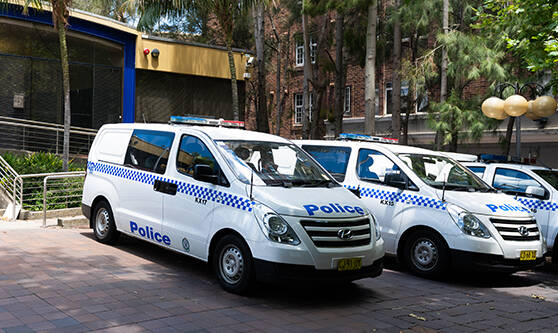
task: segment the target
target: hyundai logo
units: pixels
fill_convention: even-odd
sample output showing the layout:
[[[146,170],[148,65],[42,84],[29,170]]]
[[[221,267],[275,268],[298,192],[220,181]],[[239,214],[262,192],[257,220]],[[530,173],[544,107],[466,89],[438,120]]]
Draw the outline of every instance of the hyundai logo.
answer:
[[[341,239],[347,240],[353,237],[352,232],[350,229],[339,229],[337,233],[337,236]]]
[[[530,233],[527,227],[523,226],[522,226],[518,228],[518,232],[523,236],[525,237],[529,236]]]

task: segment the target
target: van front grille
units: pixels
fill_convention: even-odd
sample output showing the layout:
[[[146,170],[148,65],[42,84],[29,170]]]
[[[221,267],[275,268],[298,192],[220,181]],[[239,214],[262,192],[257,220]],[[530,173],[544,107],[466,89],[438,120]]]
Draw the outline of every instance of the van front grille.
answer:
[[[498,231],[504,240],[513,241],[531,241],[540,239],[540,235],[536,220],[532,219],[526,220],[504,219],[498,218],[490,218],[490,220],[495,227]]]
[[[356,247],[370,244],[371,234],[370,222],[369,218],[358,218],[356,219],[332,220],[300,220],[301,224],[316,247],[327,248]]]

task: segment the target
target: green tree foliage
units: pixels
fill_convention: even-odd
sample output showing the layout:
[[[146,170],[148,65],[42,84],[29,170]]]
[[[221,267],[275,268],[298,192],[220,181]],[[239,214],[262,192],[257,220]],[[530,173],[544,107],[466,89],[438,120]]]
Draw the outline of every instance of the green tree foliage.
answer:
[[[479,7],[477,13],[479,21],[476,27],[481,28],[484,35],[495,37],[499,45],[503,44],[508,49],[512,51],[514,55],[522,60],[524,67],[534,72],[548,70],[552,73],[554,84],[558,83],[558,2],[554,0],[485,0],[483,5]]]
[[[447,48],[448,54],[448,100],[441,103],[432,103],[432,109],[435,113],[431,115],[429,123],[432,128],[443,133],[444,144],[449,144],[449,151],[456,151],[458,140],[468,138],[479,139],[483,131],[488,129],[494,122],[488,122],[481,112],[480,107],[481,101],[478,96],[466,98],[465,90],[472,82],[481,78],[492,83],[505,80],[507,72],[501,64],[505,53],[489,46],[489,42],[483,37],[468,31],[451,30],[447,35],[439,34],[438,41]]]
[[[129,6],[129,2],[126,0],[73,0],[73,7],[82,10],[106,17],[109,17],[115,20],[126,23],[133,23],[137,17],[137,11],[135,7]]]

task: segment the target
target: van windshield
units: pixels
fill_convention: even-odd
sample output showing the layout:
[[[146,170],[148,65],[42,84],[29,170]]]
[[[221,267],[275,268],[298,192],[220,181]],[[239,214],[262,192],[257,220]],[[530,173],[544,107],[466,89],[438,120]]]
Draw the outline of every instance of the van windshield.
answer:
[[[556,189],[558,190],[558,171],[556,170],[537,169],[532,171],[542,178],[552,186]]]
[[[323,168],[318,165],[301,149],[293,144],[285,143],[233,140],[219,140],[217,144],[231,168],[242,182],[249,184],[253,178],[254,185],[277,186],[289,187],[293,186],[308,187],[326,187],[339,186]]]
[[[411,168],[417,176],[421,178],[426,184],[438,189],[442,189],[460,191],[480,191],[484,192],[493,191],[492,189],[465,167],[448,158],[435,155],[401,153],[396,155]]]

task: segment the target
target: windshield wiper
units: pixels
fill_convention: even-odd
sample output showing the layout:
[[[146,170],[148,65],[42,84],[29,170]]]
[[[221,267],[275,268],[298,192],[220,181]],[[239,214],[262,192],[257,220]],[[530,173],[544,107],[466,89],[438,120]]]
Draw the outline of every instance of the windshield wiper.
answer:
[[[281,180],[277,180],[273,179],[275,180],[264,180],[265,184],[269,186],[281,186],[287,188],[289,188],[293,186],[293,183],[289,181]]]

